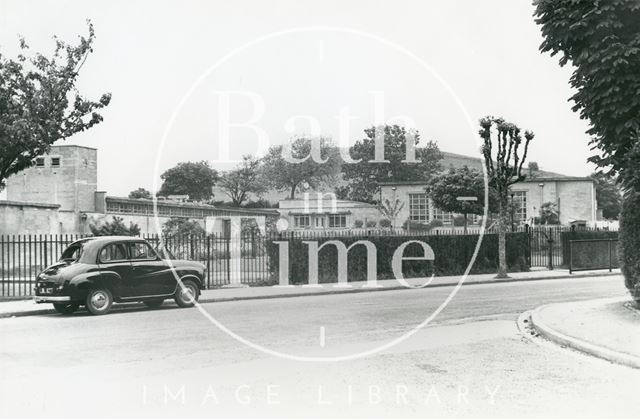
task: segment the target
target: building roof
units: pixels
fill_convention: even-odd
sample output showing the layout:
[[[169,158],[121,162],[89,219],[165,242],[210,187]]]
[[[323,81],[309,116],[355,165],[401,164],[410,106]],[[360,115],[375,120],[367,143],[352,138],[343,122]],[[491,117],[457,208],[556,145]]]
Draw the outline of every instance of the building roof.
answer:
[[[30,202],[16,201],[0,200],[0,206],[4,206],[27,207],[45,208],[50,209],[56,209],[60,208],[60,204],[44,203]]]
[[[189,208],[206,210],[217,215],[268,215],[275,216],[279,215],[278,211],[274,209],[248,208],[238,208],[216,207],[212,205],[187,202],[170,201],[166,200],[158,199],[156,204],[160,207]],[[106,196],[105,199],[107,201],[121,203],[140,204],[153,206],[154,201],[151,199],[138,199],[122,197]]]

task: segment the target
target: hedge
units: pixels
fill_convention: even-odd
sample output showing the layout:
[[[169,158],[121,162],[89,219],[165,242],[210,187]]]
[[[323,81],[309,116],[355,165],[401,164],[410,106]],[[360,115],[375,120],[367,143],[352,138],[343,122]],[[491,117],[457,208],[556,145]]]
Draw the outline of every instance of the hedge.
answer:
[[[368,240],[377,247],[377,279],[394,279],[391,263],[394,252],[403,243],[413,240],[420,240],[430,245],[435,255],[435,261],[404,261],[403,266],[403,275],[408,278],[415,277],[457,275],[463,274],[469,263],[478,239],[478,235],[449,235],[386,236],[320,237],[315,239],[285,238],[271,237],[267,242],[267,254],[269,258],[269,268],[273,279],[278,279],[279,246],[273,242],[278,240],[289,241],[289,270],[290,284],[308,284],[308,246],[302,241],[317,241],[319,246],[326,241],[341,240],[347,247],[359,240]],[[526,271],[529,267],[527,262],[528,250],[528,233],[507,233],[507,260],[510,271]],[[497,271],[498,261],[498,234],[485,234],[471,273],[493,273]],[[318,278],[321,283],[337,282],[337,251],[335,246],[329,245],[320,250],[318,260]],[[348,254],[348,281],[366,281],[366,249],[362,244],[352,248]],[[415,243],[407,246],[404,253],[404,257],[423,256],[422,246]]]
[[[625,285],[637,301],[640,300],[640,198],[640,194],[629,192],[623,201],[620,223],[619,247],[618,252],[621,268],[625,278]]]

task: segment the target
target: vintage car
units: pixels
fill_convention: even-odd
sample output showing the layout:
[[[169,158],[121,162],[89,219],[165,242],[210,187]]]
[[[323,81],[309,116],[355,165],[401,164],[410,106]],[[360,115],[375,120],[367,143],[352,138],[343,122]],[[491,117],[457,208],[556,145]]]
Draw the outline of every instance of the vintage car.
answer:
[[[83,304],[92,315],[107,314],[114,302],[142,302],[149,307],[158,307],[168,298],[173,298],[179,307],[189,307],[195,304],[204,285],[205,267],[202,263],[183,260],[173,260],[168,252],[158,252],[146,241],[140,238],[124,236],[101,236],[81,239],[72,243],[65,249],[59,261],[39,274],[36,280],[35,295],[34,300],[38,303],[52,303],[56,311],[63,314],[73,313]]]

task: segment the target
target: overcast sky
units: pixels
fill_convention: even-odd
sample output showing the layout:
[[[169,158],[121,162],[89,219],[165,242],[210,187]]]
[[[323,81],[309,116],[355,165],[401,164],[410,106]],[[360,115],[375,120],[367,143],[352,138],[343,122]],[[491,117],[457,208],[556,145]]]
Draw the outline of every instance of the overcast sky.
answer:
[[[533,20],[531,2],[518,0],[452,1],[182,1],[48,1],[0,0],[0,51],[13,57],[17,50],[17,34],[22,34],[34,51],[51,52],[53,33],[71,41],[86,30],[85,18],[93,20],[97,37],[93,52],[81,73],[78,89],[88,97],[98,98],[105,91],[114,95],[100,125],[65,142],[99,148],[99,189],[114,195],[124,195],[138,187],[153,188],[157,160],[160,173],[180,161],[210,160],[217,169],[229,168],[219,150],[222,92],[236,91],[230,97],[230,122],[241,122],[257,116],[256,128],[267,135],[269,144],[283,143],[296,134],[320,133],[337,141],[342,131],[351,142],[362,137],[362,129],[374,123],[376,94],[383,105],[385,119],[402,114],[412,120],[424,140],[436,140],[442,150],[478,156],[477,120],[486,114],[500,115],[535,133],[528,160],[538,162],[541,168],[571,175],[588,175],[594,168],[585,161],[590,154],[585,122],[570,110],[569,68],[559,68],[557,59],[539,53],[540,33]],[[253,128],[231,128],[230,157],[235,159],[260,147]],[[308,115],[318,122],[317,128],[300,118],[289,128],[285,122],[296,115]],[[350,113],[349,128],[343,132],[337,118],[342,110]],[[177,113],[173,125],[168,127],[172,114]]]

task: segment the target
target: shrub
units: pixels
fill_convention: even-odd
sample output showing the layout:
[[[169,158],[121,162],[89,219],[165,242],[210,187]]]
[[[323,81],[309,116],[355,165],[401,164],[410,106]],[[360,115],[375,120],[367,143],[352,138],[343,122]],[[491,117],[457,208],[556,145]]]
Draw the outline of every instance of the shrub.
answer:
[[[458,227],[463,226],[464,226],[465,220],[463,215],[458,215],[453,218],[453,225]]]
[[[354,223],[354,228],[362,228],[364,224],[362,220],[355,220]]]
[[[390,228],[392,224],[390,219],[381,219],[379,223],[380,227],[385,228]]]
[[[442,221],[443,220],[437,219],[433,219],[429,224],[431,228],[440,227],[441,227],[444,225]]]
[[[377,226],[377,222],[374,220],[370,220],[366,221],[366,227],[369,228],[375,228]]]
[[[629,192],[623,200],[620,223],[619,242],[619,248],[618,253],[622,271],[625,278],[625,285],[638,302],[640,299],[640,194],[635,192]]]
[[[106,222],[102,224],[98,225],[92,224],[89,226],[91,231],[94,236],[109,236],[113,235],[132,236],[136,236],[140,234],[140,229],[138,225],[130,222],[128,228],[124,223],[123,218],[114,216],[112,222]]]

